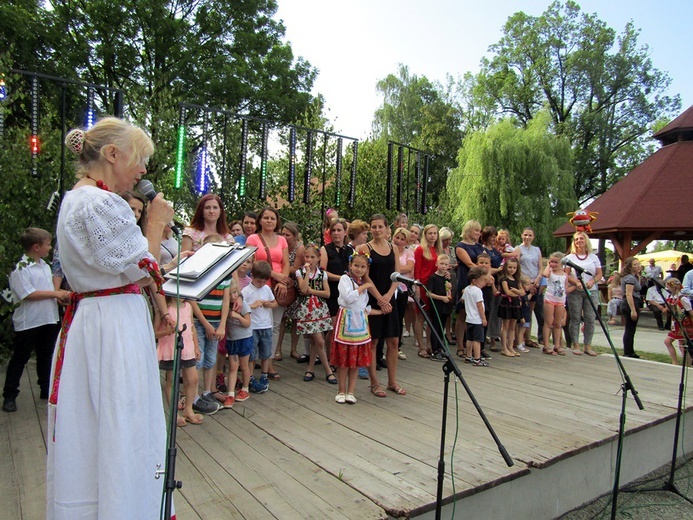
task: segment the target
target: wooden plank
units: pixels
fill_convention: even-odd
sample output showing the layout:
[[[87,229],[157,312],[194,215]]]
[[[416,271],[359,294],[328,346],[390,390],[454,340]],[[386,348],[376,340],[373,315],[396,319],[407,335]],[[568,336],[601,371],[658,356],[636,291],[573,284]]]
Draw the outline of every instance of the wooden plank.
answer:
[[[25,370],[20,386],[21,392],[17,399],[18,412],[10,413],[7,425],[10,442],[9,448],[12,458],[12,465],[16,473],[22,519],[36,519],[45,518],[46,476],[46,448],[38,417],[39,410],[35,408],[32,394]]]
[[[17,519],[21,518],[21,506],[19,484],[19,468],[15,467],[12,448],[11,429],[10,425],[13,414],[4,412],[0,412],[0,469],[0,494],[2,501],[3,516],[9,519]]]

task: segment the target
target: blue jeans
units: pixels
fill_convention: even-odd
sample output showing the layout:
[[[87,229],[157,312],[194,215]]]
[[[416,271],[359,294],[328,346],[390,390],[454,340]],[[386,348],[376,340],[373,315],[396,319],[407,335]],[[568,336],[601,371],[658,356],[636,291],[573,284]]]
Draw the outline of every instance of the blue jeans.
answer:
[[[196,365],[196,369],[211,369],[215,367],[217,358],[218,340],[216,339],[211,339],[207,338],[203,324],[196,320],[194,321],[198,339],[198,343],[201,355]],[[213,327],[216,327],[214,323],[210,322]]]
[[[250,357],[251,360],[261,359],[262,360],[272,358],[272,328],[266,329],[257,329],[253,330],[254,347],[253,352]]]

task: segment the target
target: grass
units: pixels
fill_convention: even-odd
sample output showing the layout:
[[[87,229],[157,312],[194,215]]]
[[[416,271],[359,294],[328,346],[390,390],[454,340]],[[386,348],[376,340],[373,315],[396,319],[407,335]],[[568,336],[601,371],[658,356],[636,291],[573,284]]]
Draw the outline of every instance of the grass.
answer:
[[[638,354],[641,359],[663,363],[672,364],[671,359],[668,354],[653,353],[640,351]],[[603,354],[612,354],[611,347],[593,346],[593,350],[598,353]],[[623,348],[615,348],[620,357],[624,355]]]

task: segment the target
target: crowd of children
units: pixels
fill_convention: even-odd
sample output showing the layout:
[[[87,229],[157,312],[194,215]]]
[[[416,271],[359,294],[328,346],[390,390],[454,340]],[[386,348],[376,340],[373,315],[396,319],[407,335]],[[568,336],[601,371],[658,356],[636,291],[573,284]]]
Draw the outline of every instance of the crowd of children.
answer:
[[[268,390],[273,352],[273,309],[279,305],[268,282],[273,268],[267,261],[254,261],[252,256],[241,265],[233,277],[222,282],[198,303],[166,297],[167,313],[178,323],[182,343],[181,370],[183,387],[178,424],[202,424],[204,414],[209,415]],[[491,319],[500,321],[500,355],[515,358],[530,352],[525,343],[525,324],[532,320],[529,304],[532,281],[523,275],[518,254],[505,230],[498,232],[495,251],[481,252],[467,274],[468,286],[457,295],[449,273],[457,267],[450,256],[438,248],[437,226],[427,226],[421,240],[431,251],[431,271],[421,292],[427,295],[428,335],[432,359],[444,359],[450,339],[444,328],[458,305],[464,307],[464,334],[457,352],[473,367],[488,367],[491,356],[484,351]],[[337,385],[336,403],[356,404],[355,387],[359,370],[370,368],[375,350],[370,336],[369,314],[378,315],[383,311],[371,309],[368,294],[373,285],[369,273],[371,261],[370,251],[350,248],[348,268],[340,277],[337,289],[338,314],[332,317],[326,302],[331,294],[327,271],[321,267],[321,248],[313,243],[301,247],[302,264],[294,273],[298,293],[290,319],[297,334],[306,340],[307,364],[303,381],[314,381],[316,365],[322,365],[327,383]],[[57,288],[45,259],[51,250],[51,234],[31,227],[20,237],[26,252],[9,278],[13,295],[20,304],[13,317],[16,334],[15,350],[9,362],[3,396],[4,411],[15,411],[20,377],[32,351],[36,349],[38,380],[42,399],[47,397],[51,355],[59,329],[58,302],[66,303],[71,293]],[[566,307],[567,295],[579,286],[573,273],[561,265],[562,252],[551,253],[541,274],[543,298],[542,353],[565,357],[565,345],[562,339],[567,316]],[[154,318],[159,364],[164,376],[164,395],[167,400],[175,377],[172,372],[176,337],[174,328],[158,314]],[[646,299],[665,307],[664,297],[685,328],[693,333],[693,311],[690,300],[681,294],[681,281],[670,277],[666,282],[667,293],[662,299],[650,296]],[[608,324],[615,325],[623,297],[619,273],[614,273],[608,286]],[[664,342],[674,364],[678,364],[675,341],[683,353],[683,335],[677,319]],[[396,245],[412,253],[418,244],[405,244],[410,234],[404,225]],[[210,234],[203,243],[224,241],[223,236]]]

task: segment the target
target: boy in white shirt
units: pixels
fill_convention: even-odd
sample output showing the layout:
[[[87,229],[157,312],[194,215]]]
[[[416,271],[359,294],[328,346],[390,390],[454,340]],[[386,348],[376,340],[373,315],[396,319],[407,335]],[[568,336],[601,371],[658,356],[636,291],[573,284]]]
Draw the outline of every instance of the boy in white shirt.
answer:
[[[257,380],[251,375],[249,387],[251,392],[258,393],[266,392],[269,387],[268,371],[272,352],[272,339],[273,317],[272,309],[278,306],[271,288],[266,283],[271,275],[271,265],[265,261],[258,261],[253,264],[251,271],[251,282],[241,292],[244,300],[249,306],[251,310],[251,326],[253,330],[254,348],[249,361],[251,369],[256,359],[260,358],[261,368],[261,378]]]
[[[467,343],[466,347],[467,357],[465,361],[470,363],[474,366],[486,367],[490,365],[486,360],[481,358],[481,345],[485,342],[484,329],[487,325],[483,295],[481,288],[485,286],[487,281],[486,274],[482,268],[478,267],[472,267],[468,273],[468,278],[470,285],[465,288],[463,296],[466,312],[466,316],[467,332],[466,333]]]
[[[52,356],[57,337],[60,329],[57,300],[68,303],[70,292],[62,290],[55,290],[50,266],[43,259],[50,254],[52,237],[49,232],[39,228],[27,228],[20,238],[25,253],[10,276],[9,283],[14,301],[19,303],[13,314],[13,323],[15,332],[14,351],[7,367],[6,378],[3,393],[4,400],[2,409],[6,412],[13,412],[17,410],[16,399],[19,393],[20,380],[31,353],[35,348],[37,356],[37,373],[41,399],[48,399]]]

